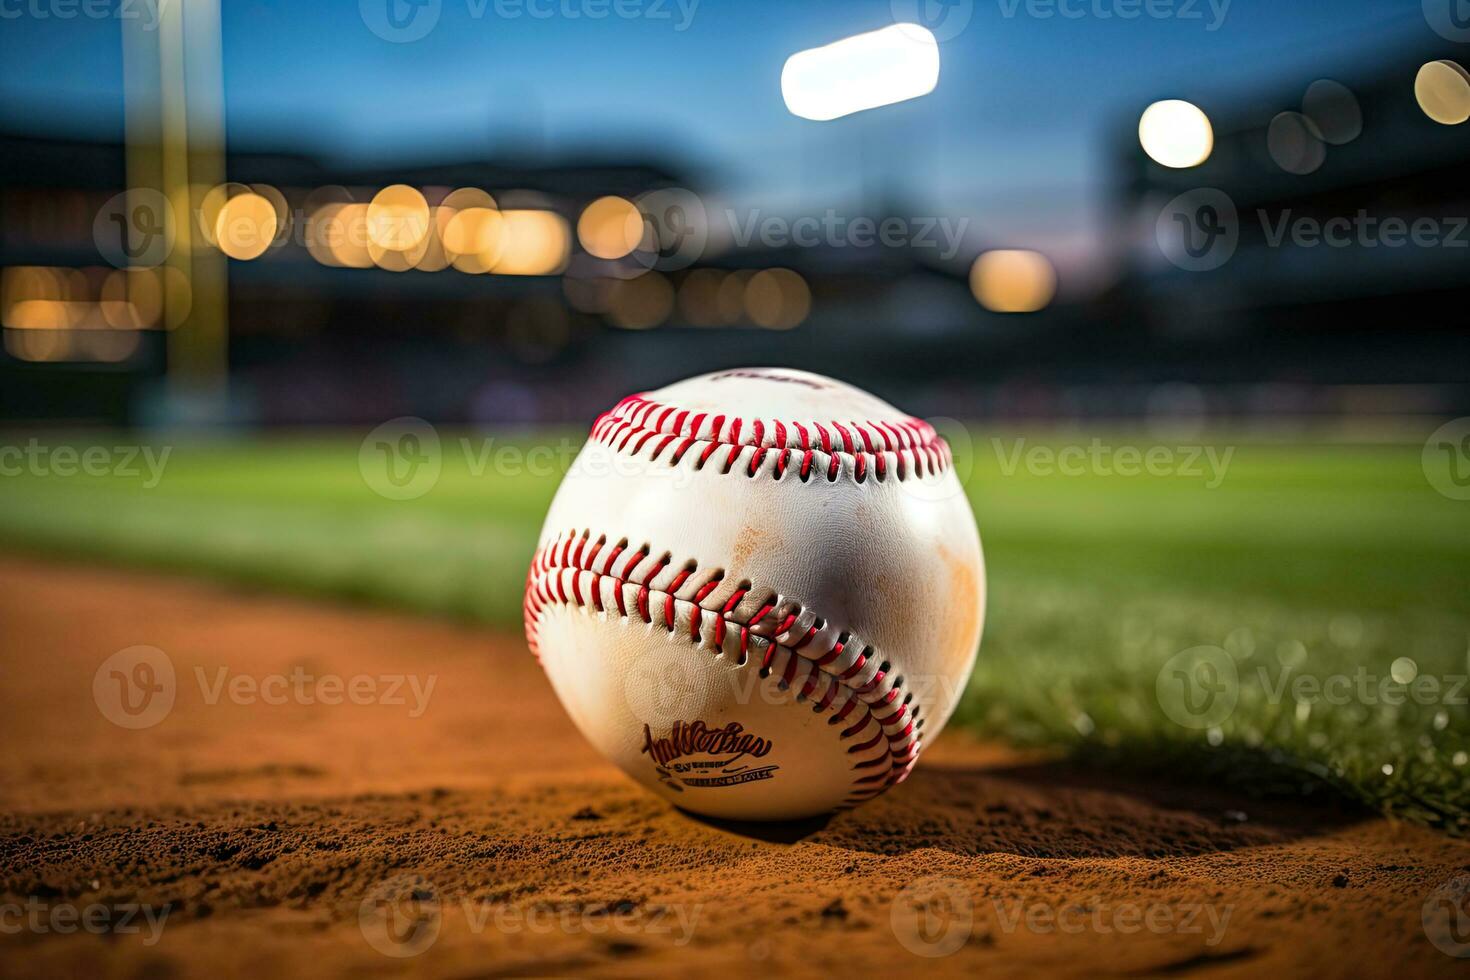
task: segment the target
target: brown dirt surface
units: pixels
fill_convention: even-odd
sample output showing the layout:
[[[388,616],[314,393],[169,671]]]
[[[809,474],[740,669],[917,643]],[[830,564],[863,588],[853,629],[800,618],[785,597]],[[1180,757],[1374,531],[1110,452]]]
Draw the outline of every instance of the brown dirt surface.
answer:
[[[1173,778],[1117,778],[945,735],[904,786],[853,812],[795,825],[730,825],[692,818],[644,792],[594,753],[570,724],[520,637],[368,610],[318,605],[165,577],[2,558],[0,574],[0,974],[43,976],[365,976],[404,972],[443,977],[803,974],[888,976],[907,969],[958,975],[1447,976],[1464,965],[1430,944],[1420,916],[1436,888],[1470,871],[1470,844],[1330,805],[1265,804]],[[104,716],[93,680],[113,653],[142,643],[165,651],[177,674],[174,707],[156,726],[129,731]],[[421,713],[404,690],[401,704],[266,703],[213,685],[290,674],[298,667],[314,677],[402,677],[435,684]],[[66,931],[68,911],[93,918],[94,929]]]

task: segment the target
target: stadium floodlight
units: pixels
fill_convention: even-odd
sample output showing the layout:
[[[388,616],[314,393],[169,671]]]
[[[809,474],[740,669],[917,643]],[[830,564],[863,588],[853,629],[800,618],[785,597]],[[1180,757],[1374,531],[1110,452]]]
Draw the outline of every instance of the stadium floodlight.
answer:
[[[798,117],[825,122],[868,109],[914,99],[930,93],[938,83],[940,60],[937,40],[929,30],[914,24],[897,24],[883,29],[842,39],[824,46],[798,52],[787,59],[782,72],[782,93],[788,110]]]
[[[1141,115],[1138,129],[1140,144],[1148,156],[1162,166],[1177,169],[1188,169],[1199,165],[1210,157],[1214,144],[1213,128],[1206,114],[1196,106],[1186,101],[1171,99],[1152,103]]]

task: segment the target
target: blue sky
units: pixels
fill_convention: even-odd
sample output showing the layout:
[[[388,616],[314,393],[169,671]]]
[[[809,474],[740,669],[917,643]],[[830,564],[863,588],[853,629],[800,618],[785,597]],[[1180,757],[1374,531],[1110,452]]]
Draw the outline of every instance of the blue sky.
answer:
[[[1083,235],[1101,199],[1110,144],[1151,100],[1174,97],[1224,109],[1275,84],[1305,84],[1325,73],[1352,83],[1344,68],[1389,39],[1433,39],[1418,0],[1013,0],[951,0],[949,15],[970,18],[952,38],[940,3],[924,0],[943,40],[939,87],[924,99],[829,123],[798,120],[785,111],[779,89],[780,66],[792,52],[892,23],[906,0],[418,0],[428,8],[398,7],[406,23],[434,25],[424,37],[401,44],[382,39],[368,24],[393,0],[223,0],[223,67],[228,137],[236,147],[282,148],[363,161],[488,156],[530,144],[550,154],[582,148],[703,164],[720,193],[744,206],[791,213],[854,206],[864,182],[894,188],[917,207],[970,215],[992,240],[1063,249]],[[0,121],[7,129],[115,136],[121,133],[121,35],[115,17],[57,16],[58,5],[104,0],[0,0]],[[105,0],[147,18],[154,0]],[[1116,17],[1131,4],[1170,16]]]

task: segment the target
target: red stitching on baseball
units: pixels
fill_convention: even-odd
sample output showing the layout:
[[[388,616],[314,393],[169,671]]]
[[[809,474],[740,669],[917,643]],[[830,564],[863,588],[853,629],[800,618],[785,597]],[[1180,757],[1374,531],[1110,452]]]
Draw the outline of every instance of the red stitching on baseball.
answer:
[[[717,572],[695,595],[693,600],[696,605],[704,601],[708,596],[712,592],[719,586],[723,579],[723,573]]]
[[[776,460],[770,472],[777,479],[784,477],[793,449],[802,451],[801,479],[808,480],[816,452],[827,456],[827,480],[834,482],[841,476],[843,459],[851,460],[854,482],[863,483],[871,469],[881,483],[891,473],[898,479],[941,474],[952,462],[950,450],[930,424],[918,419],[785,421],[699,413],[690,418],[690,411],[635,395],[624,399],[594,422],[590,437],[620,452],[660,459],[679,440],[667,458],[670,465],[677,465],[696,441],[705,443],[695,466],[701,470],[720,446],[729,448],[721,472],[730,473],[742,451],[753,448],[745,473],[754,478],[763,468],[768,457]],[[665,437],[652,442],[652,451],[644,452],[655,434]],[[817,442],[814,446],[808,426],[816,430]],[[882,447],[877,446],[873,433],[881,437]]]
[[[860,652],[841,674],[822,669],[838,662],[852,640],[846,632],[838,633],[830,649],[819,654],[802,652],[826,626],[817,617],[794,642],[782,643],[776,638],[787,634],[800,621],[802,606],[789,607],[774,633],[758,637],[765,644],[760,673],[768,677],[778,646],[788,655],[779,680],[788,690],[795,684],[800,660],[809,666],[795,700],[810,700],[823,682],[827,688],[813,706],[815,712],[831,711],[839,694],[846,694],[841,707],[827,719],[833,726],[852,720],[838,735],[845,742],[875,727],[875,733],[846,749],[853,756],[882,748],[882,754],[853,762],[852,768],[859,772],[888,763],[883,771],[856,778],[843,806],[854,805],[905,779],[918,758],[922,740],[917,737],[922,720],[908,710],[912,692],[881,718],[877,711],[897,702],[903,678],[889,679],[891,665],[886,661],[859,687],[846,683],[866,670],[872,648]],[[614,571],[615,562],[628,543],[624,538],[609,552],[603,572],[594,565],[607,536],[600,536],[589,551],[590,531],[573,531],[538,550],[531,561],[524,604],[528,642],[540,658],[537,643],[541,613],[553,604],[587,606],[579,576],[589,573],[590,604],[599,612],[607,612],[602,597],[603,579],[610,579],[620,618],[629,618],[624,599],[625,589],[636,586],[636,608],[643,623],[652,624],[651,599],[655,591],[663,598],[662,623],[672,633],[676,627],[678,592],[698,569],[694,562],[687,562],[666,588],[654,589],[652,580],[672,562],[667,552],[640,583],[632,574],[652,552],[646,544],[631,555],[620,577]],[[699,646],[704,615],[712,615],[715,648],[722,649],[728,625],[739,626],[739,665],[747,663],[753,627],[771,613],[780,600],[776,595],[762,604],[756,615],[742,623],[733,613],[752,588],[743,580],[719,609],[702,606],[725,578],[719,569],[697,591],[690,610],[689,640]],[[572,599],[566,596],[565,578],[571,576]]]

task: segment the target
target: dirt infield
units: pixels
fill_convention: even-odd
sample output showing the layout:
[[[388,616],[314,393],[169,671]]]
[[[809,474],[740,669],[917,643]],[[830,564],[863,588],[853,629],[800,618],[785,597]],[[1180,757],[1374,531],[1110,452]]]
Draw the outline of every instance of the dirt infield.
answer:
[[[1470,871],[1470,844],[1330,806],[1267,805],[1171,779],[1120,780],[944,735],[908,783],[866,807],[825,820],[773,827],[730,826],[692,818],[649,796],[601,760],[572,728],[519,638],[359,609],[325,607],[175,579],[3,558],[0,570],[0,972],[58,976],[348,976],[402,972],[455,977],[792,973],[885,975],[902,968],[985,975],[1292,975],[1444,976],[1462,966],[1431,942],[1436,890]],[[130,685],[174,692],[171,709],[124,699]],[[168,686],[153,653],[113,654],[140,644],[160,649],[175,675]]]

